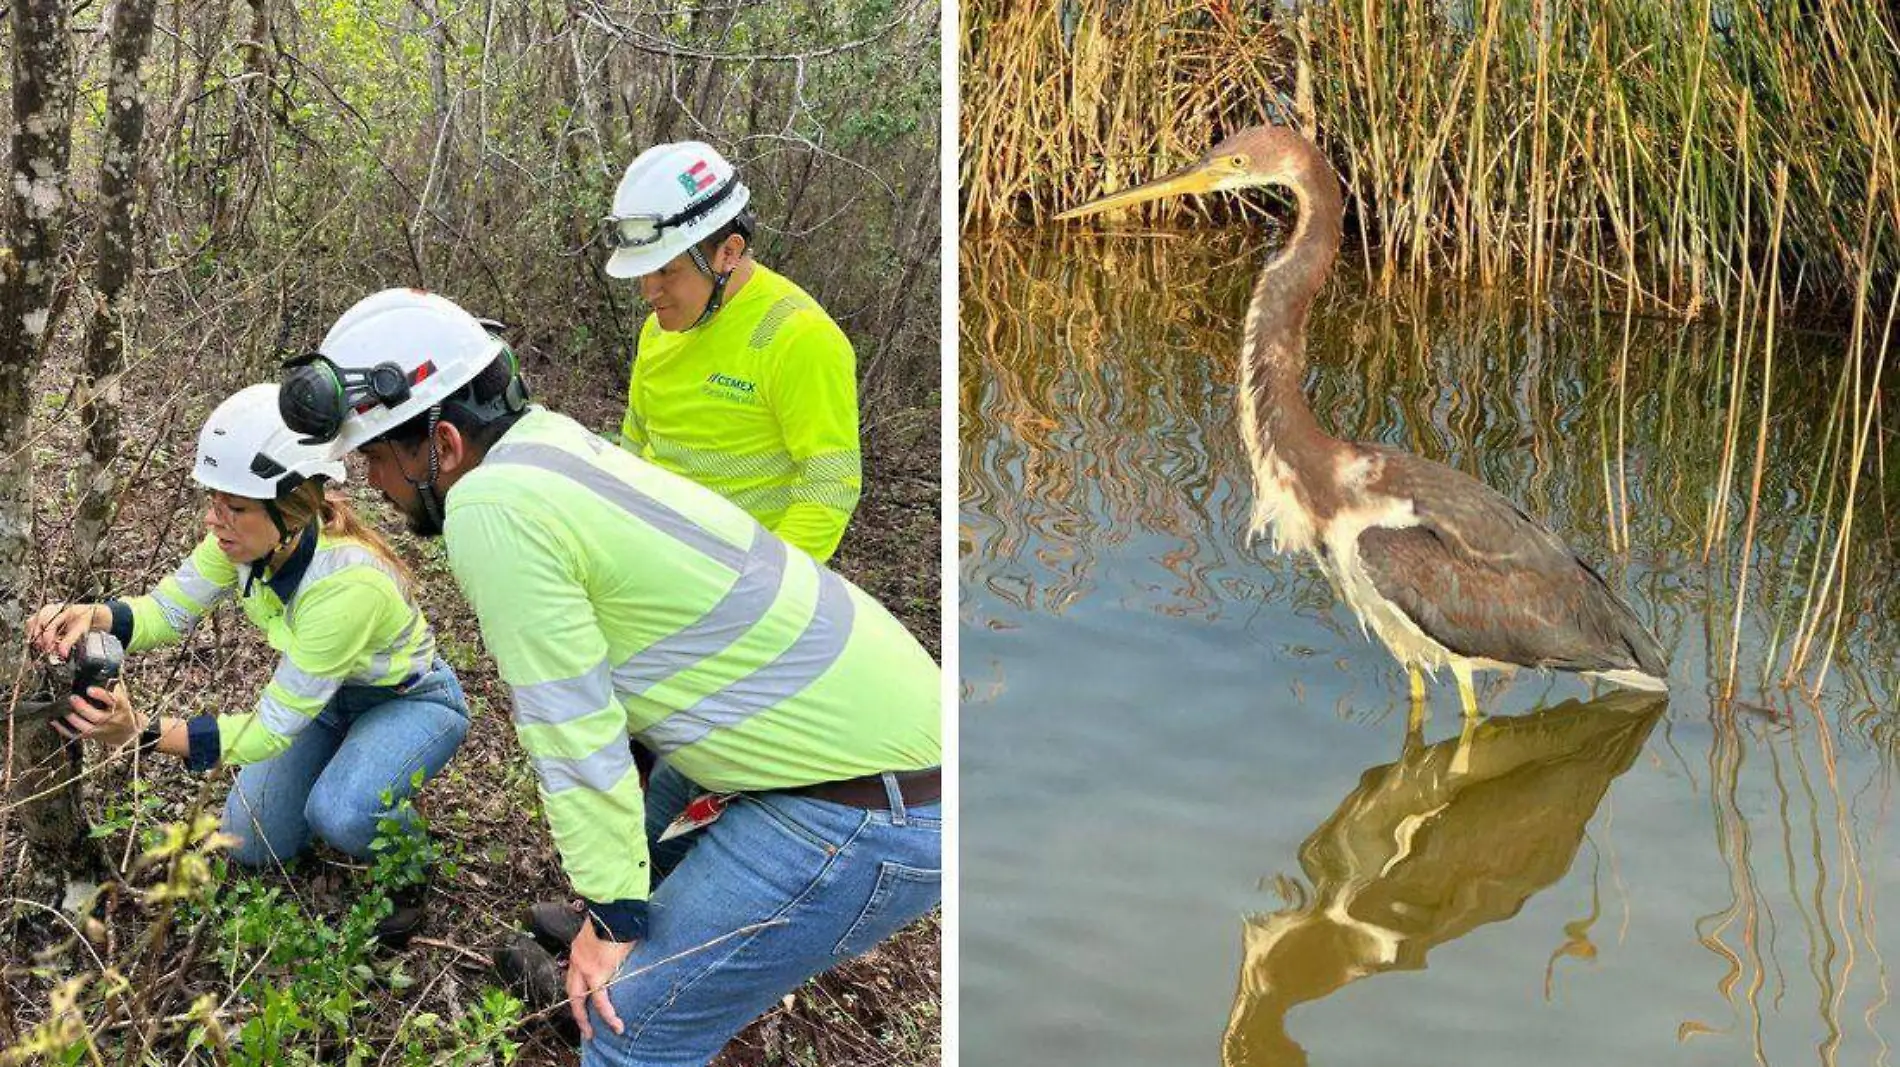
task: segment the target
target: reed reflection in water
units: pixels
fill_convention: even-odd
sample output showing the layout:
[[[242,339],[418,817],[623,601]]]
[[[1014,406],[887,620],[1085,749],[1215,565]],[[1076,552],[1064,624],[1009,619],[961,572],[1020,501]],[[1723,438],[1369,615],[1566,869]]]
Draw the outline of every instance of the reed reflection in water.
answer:
[[[1338,985],[1317,963],[1273,988],[1322,990],[1291,1015],[1296,1040],[1320,1063],[1520,1063],[1531,1052],[1544,1063],[1885,1063],[1895,1027],[1884,960],[1900,945],[1878,919],[1900,890],[1900,848],[1888,826],[1900,633],[1890,539],[1875,498],[1842,561],[1854,577],[1838,650],[1814,701],[1776,687],[1808,584],[1833,548],[1828,506],[1840,482],[1840,438],[1829,433],[1839,338],[1795,333],[1781,337],[1761,516],[1738,611],[1739,537],[1702,543],[1711,508],[1746,514],[1749,470],[1720,489],[1734,338],[1722,330],[1564,309],[1543,317],[1502,298],[1358,291],[1347,263],[1313,313],[1309,382],[1316,414],[1338,437],[1385,441],[1473,473],[1524,505],[1623,587],[1675,660],[1670,708],[1580,835],[1585,859],[1522,873],[1522,911],[1506,923],[1473,904],[1453,925],[1408,936],[1427,972]],[[1253,234],[1114,238],[965,242],[962,332],[963,1050],[979,1062],[1203,1063],[1219,1061],[1229,1012],[1269,1019],[1261,1001],[1235,1009],[1233,974],[1248,974],[1231,933],[1240,916],[1295,912],[1322,889],[1289,890],[1310,849],[1362,773],[1401,754],[1406,678],[1339,605],[1316,569],[1246,540],[1249,488],[1233,408],[1238,315],[1262,247]],[[1585,683],[1532,673],[1493,682],[1482,699],[1500,729],[1589,695]],[[1740,700],[1713,699],[1736,615],[1741,618]],[[1459,733],[1455,700],[1436,688],[1432,753]],[[1503,833],[1515,824],[1499,813],[1454,829]],[[1228,1033],[1228,1049],[1260,1047],[1250,1025]]]

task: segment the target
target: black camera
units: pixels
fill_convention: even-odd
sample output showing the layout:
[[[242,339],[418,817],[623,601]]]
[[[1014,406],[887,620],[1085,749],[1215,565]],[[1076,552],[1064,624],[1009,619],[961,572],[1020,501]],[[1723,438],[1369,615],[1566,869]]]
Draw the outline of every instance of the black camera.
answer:
[[[63,660],[42,661],[39,666],[39,684],[12,712],[17,722],[53,722],[73,713],[67,694],[82,696],[96,707],[101,706],[87,694],[92,687],[110,688],[120,677],[125,652],[119,640],[108,633],[95,631],[86,633]]]
[[[87,695],[92,687],[110,688],[120,676],[125,652],[119,639],[109,633],[98,631],[88,631],[70,652],[69,661],[72,671],[72,693],[86,699],[95,706],[101,705]]]

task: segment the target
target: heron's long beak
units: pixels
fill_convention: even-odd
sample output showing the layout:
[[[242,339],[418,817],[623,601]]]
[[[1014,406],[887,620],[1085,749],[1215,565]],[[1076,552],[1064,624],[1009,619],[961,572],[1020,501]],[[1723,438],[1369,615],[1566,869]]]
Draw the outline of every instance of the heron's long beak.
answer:
[[[1055,215],[1056,220],[1072,219],[1172,196],[1209,193],[1217,188],[1222,175],[1212,163],[1197,162],[1161,178],[1098,199]]]

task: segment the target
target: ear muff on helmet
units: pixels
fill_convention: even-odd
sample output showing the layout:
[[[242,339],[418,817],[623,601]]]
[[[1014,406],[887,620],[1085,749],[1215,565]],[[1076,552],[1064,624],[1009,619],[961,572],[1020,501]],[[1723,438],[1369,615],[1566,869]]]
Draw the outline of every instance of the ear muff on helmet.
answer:
[[[299,443],[320,444],[333,440],[341,428],[346,412],[345,392],[335,367],[327,359],[302,357],[309,362],[286,364],[289,368],[281,383],[279,394],[279,413],[286,425],[294,432],[304,436]]]
[[[392,408],[410,398],[412,385],[434,374],[434,364],[426,361],[413,372],[405,372],[396,362],[386,361],[364,370],[341,369],[320,353],[310,353],[286,363],[287,369],[279,391],[279,413],[291,431],[304,435],[299,444],[321,444],[335,439],[349,415],[380,404]]]
[[[501,399],[508,414],[516,414],[526,409],[531,398],[527,384],[520,371],[519,359],[510,345],[502,350],[506,358],[509,374],[509,381],[503,392]]]
[[[520,371],[519,359],[513,348],[504,342],[497,358],[503,360],[508,376],[508,381],[500,393],[485,400],[477,400],[475,385],[473,381],[445,400],[445,404],[466,413],[475,424],[485,424],[504,417],[518,414],[526,409],[531,398],[529,389]]]

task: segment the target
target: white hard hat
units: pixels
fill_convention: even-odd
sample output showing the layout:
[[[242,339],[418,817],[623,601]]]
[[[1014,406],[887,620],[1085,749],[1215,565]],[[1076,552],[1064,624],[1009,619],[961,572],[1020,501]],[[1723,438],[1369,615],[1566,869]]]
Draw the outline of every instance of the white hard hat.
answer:
[[[615,278],[633,278],[654,272],[740,214],[749,202],[749,189],[739,181],[733,167],[715,150],[702,142],[682,142],[649,147],[630,164],[615,191],[612,214],[602,220],[602,239],[612,251],[605,271]]]
[[[327,448],[299,443],[298,436],[283,423],[278,406],[279,385],[259,384],[244,388],[223,401],[208,418],[199,435],[193,477],[200,485],[236,496],[258,500],[277,500],[310,478],[321,476],[342,483],[346,474],[343,462],[333,458]]]
[[[450,397],[510,349],[504,340],[490,333],[480,320],[441,295],[415,289],[391,288],[357,302],[336,321],[306,365],[295,368],[285,379],[284,414],[287,422],[314,442],[333,441],[328,454],[340,455],[364,445]],[[510,388],[510,411],[525,404],[525,392]]]

